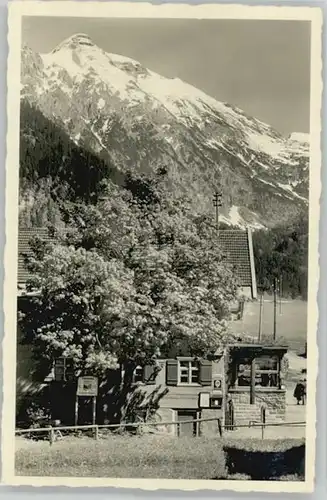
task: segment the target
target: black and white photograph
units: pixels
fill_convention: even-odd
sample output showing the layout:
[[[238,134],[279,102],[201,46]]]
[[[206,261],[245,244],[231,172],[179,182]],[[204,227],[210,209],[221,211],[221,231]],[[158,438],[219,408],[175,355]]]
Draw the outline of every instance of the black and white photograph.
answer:
[[[293,7],[245,7],[211,6],[166,5],[97,4],[72,2],[25,2],[12,3],[9,21],[7,186],[6,217],[4,395],[3,466],[12,484],[92,486],[105,485],[184,489],[216,489],[311,492],[314,480],[317,304],[319,199],[320,194],[321,18],[320,9]]]

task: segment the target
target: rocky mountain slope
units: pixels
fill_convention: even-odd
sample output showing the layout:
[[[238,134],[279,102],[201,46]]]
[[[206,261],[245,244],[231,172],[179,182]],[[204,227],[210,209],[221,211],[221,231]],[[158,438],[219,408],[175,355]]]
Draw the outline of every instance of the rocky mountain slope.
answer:
[[[22,50],[21,81],[21,98],[67,134],[77,147],[90,152],[119,171],[130,169],[150,174],[158,167],[167,167],[169,188],[187,192],[199,209],[212,207],[212,193],[219,188],[223,194],[223,205],[220,219],[241,226],[248,224],[256,227],[271,225],[296,215],[308,202],[309,144],[306,134],[293,134],[287,139],[261,121],[248,116],[241,110],[228,104],[219,102],[197,89],[178,79],[165,78],[127,57],[107,53],[95,45],[87,35],[77,34],[66,40],[49,54],[36,54],[26,46]],[[25,141],[29,123],[22,123]]]

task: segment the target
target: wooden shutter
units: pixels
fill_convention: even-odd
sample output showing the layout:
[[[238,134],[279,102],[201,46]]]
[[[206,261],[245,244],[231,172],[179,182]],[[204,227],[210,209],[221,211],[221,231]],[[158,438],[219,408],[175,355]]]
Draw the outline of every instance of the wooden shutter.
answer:
[[[156,370],[156,366],[154,365],[145,365],[144,368],[143,379],[145,384],[150,385],[151,385],[155,384],[156,380],[155,374]]]
[[[166,384],[172,386],[176,386],[178,381],[178,361],[176,360],[168,360],[166,364]]]
[[[201,360],[200,363],[200,384],[204,386],[211,386],[212,382],[212,361],[206,360]]]
[[[65,360],[65,380],[68,381],[72,381],[74,378],[74,368],[73,364],[72,359],[69,358]]]
[[[63,358],[56,358],[54,361],[54,377],[56,381],[65,381],[65,368],[66,370],[65,363],[65,359]]]

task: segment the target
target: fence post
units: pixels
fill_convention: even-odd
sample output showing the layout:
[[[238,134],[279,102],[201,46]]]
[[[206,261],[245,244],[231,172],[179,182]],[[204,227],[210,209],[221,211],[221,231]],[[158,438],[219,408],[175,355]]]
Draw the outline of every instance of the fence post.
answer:
[[[219,417],[217,420],[218,427],[218,431],[221,438],[222,436],[222,429],[221,420]]]
[[[264,432],[266,421],[266,410],[264,406],[262,406],[261,409],[261,419],[262,427],[261,425],[262,433],[262,439],[264,439]]]
[[[53,443],[55,438],[54,431],[53,427],[51,426],[50,425],[49,438],[49,443],[51,447]]]
[[[94,435],[96,441],[97,440],[99,439],[99,430],[98,425],[95,425],[95,431]]]

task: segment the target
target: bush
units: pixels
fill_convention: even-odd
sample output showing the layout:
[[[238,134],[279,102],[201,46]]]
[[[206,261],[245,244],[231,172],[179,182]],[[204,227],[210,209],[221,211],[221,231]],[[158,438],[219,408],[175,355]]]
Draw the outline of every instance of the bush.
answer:
[[[47,387],[32,393],[33,392],[25,393],[20,399],[20,403],[19,408],[16,415],[16,426],[20,428],[39,427],[43,423],[49,421],[51,415],[48,389]]]
[[[249,476],[253,480],[270,480],[277,479],[281,480],[282,477],[298,477],[298,480],[304,480],[305,447],[304,440],[268,440],[262,441],[249,439],[224,444],[224,449],[227,469],[229,475],[242,474]]]

